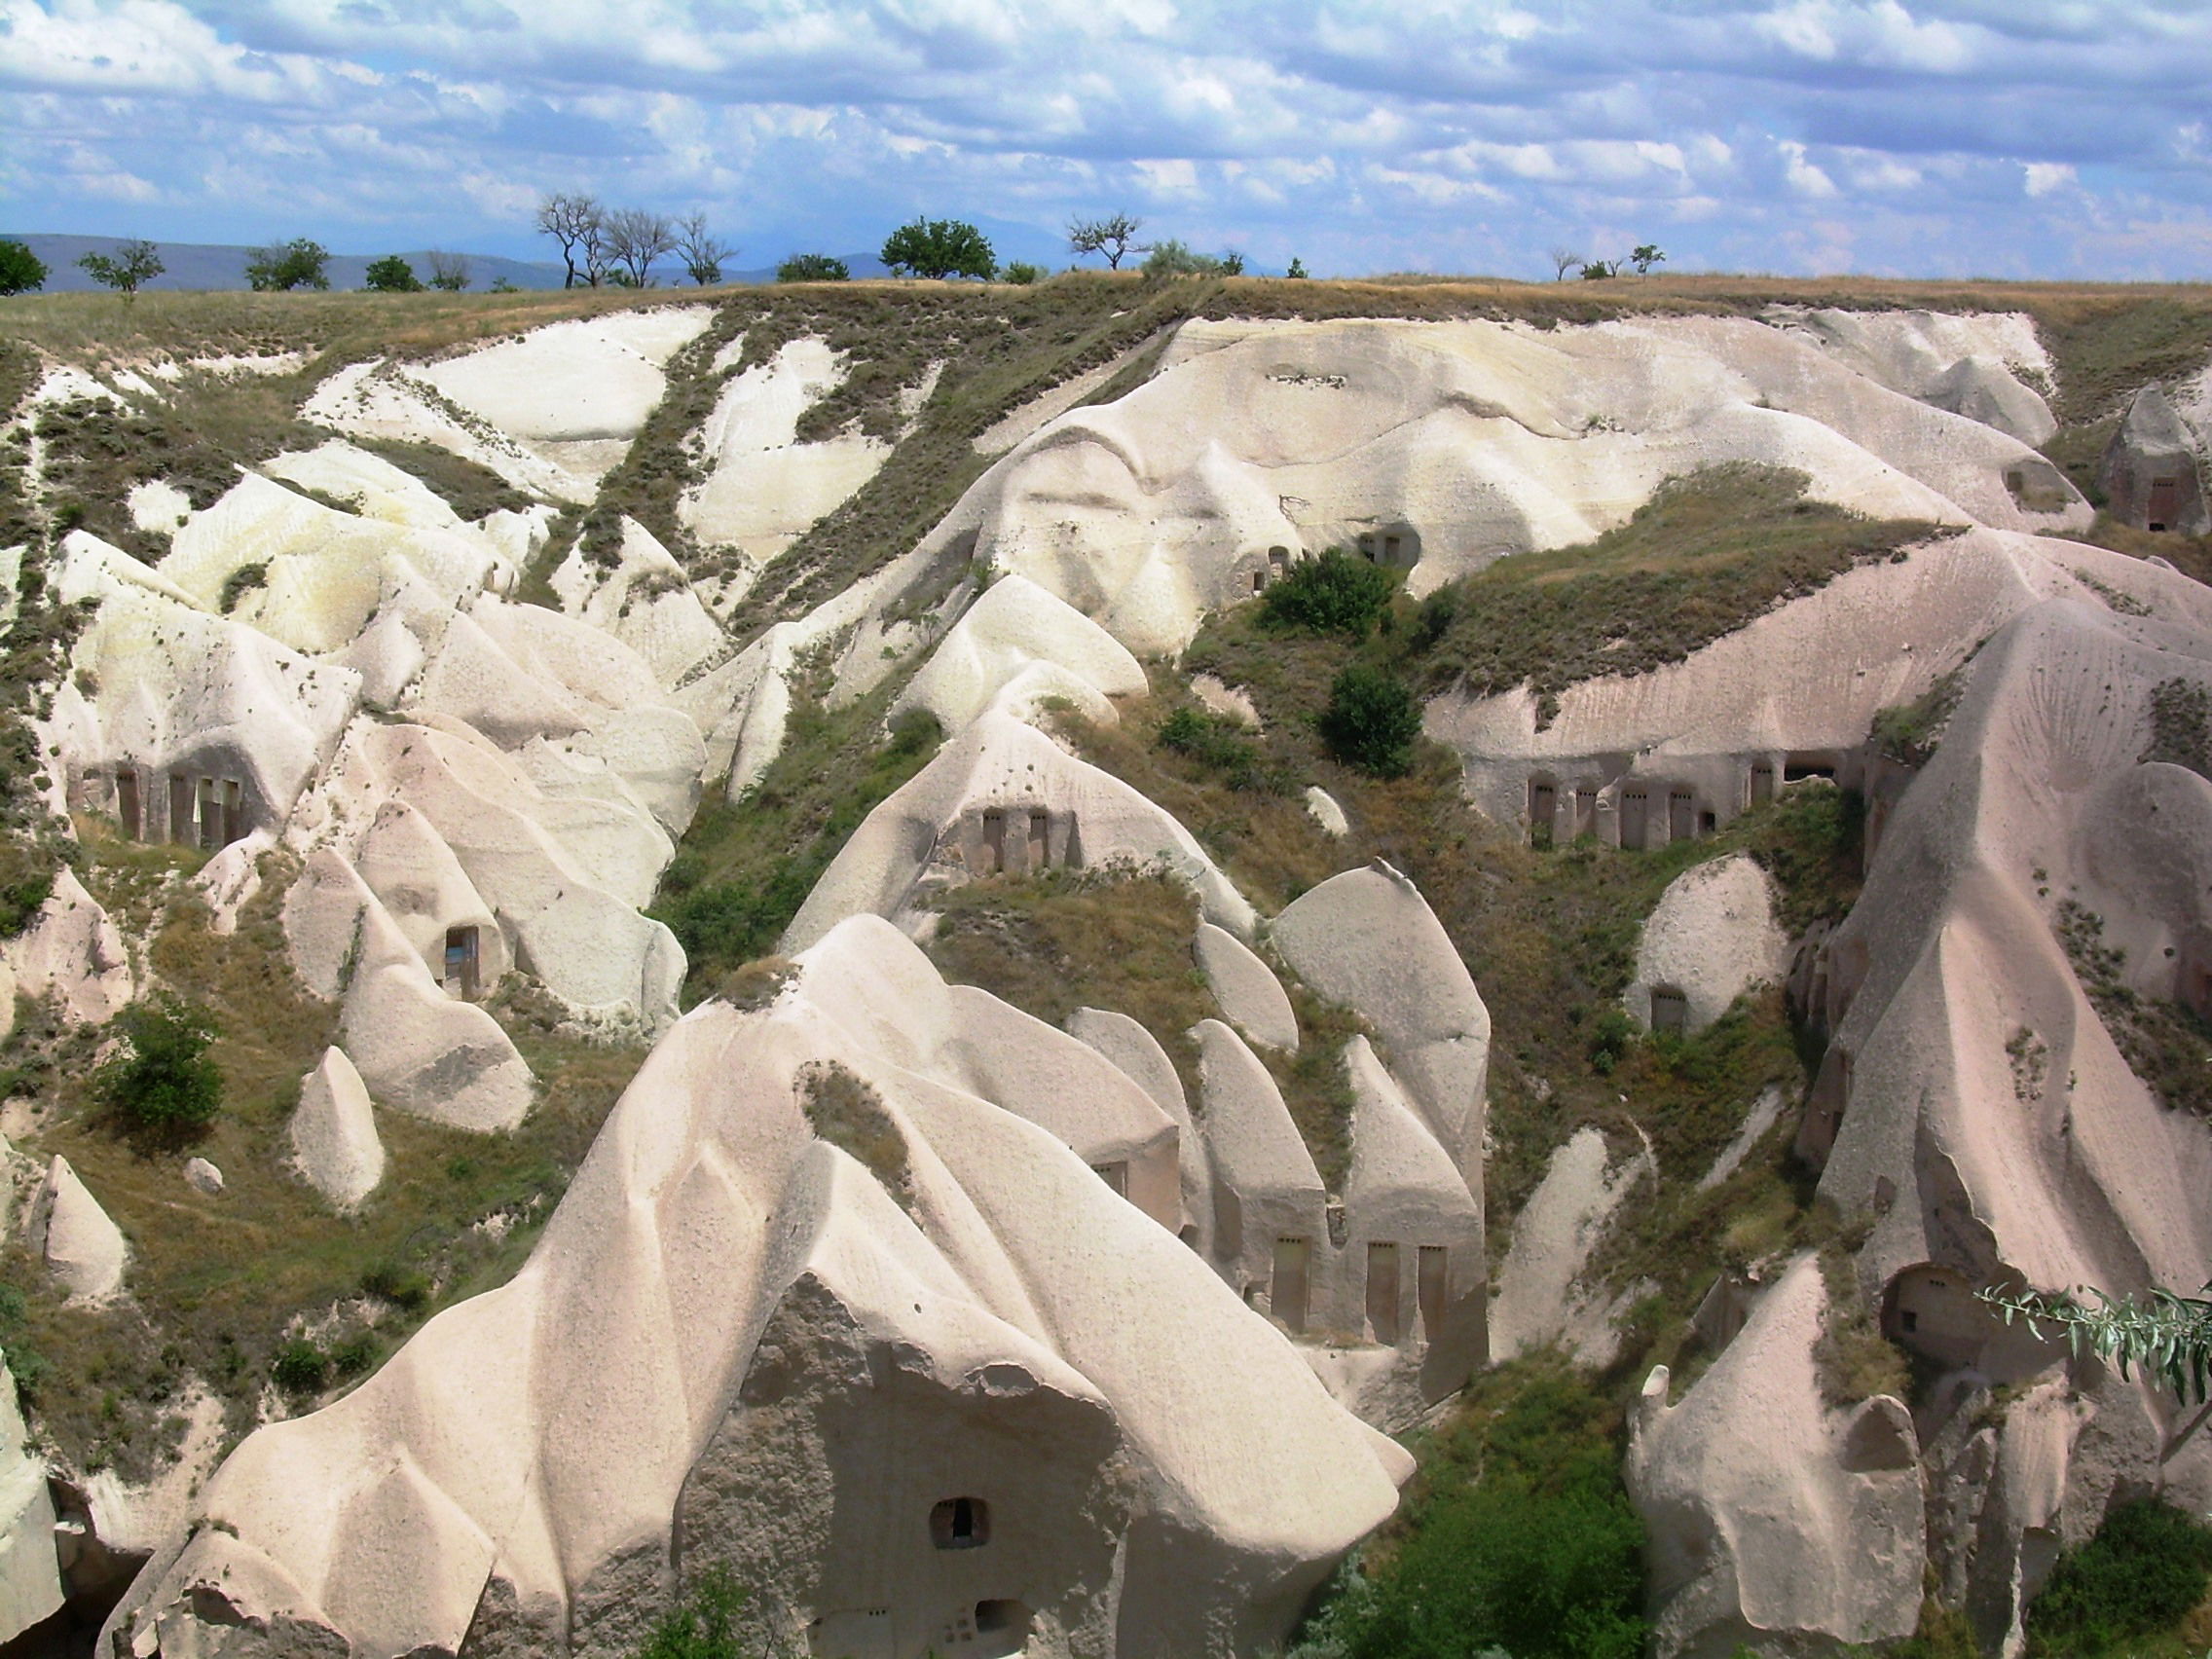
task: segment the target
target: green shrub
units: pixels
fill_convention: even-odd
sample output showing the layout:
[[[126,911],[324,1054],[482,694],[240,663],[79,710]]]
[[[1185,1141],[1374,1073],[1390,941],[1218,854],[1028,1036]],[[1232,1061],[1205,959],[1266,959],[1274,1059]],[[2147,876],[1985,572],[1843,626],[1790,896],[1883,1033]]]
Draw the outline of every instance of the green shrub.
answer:
[[[267,587],[268,561],[245,564],[231,571],[226,577],[221,587],[219,602],[222,614],[231,614],[248,591]]]
[[[1640,1035],[1636,1023],[1622,1008],[1608,1006],[1598,1017],[1592,1027],[1588,1050],[1591,1066],[1601,1076],[1609,1076],[1633,1047]]]
[[[750,1659],[766,1653],[773,1644],[757,1636],[749,1642],[738,1629],[752,1602],[725,1567],[717,1566],[706,1570],[691,1593],[656,1626],[652,1636],[639,1652],[638,1659]]]
[[[1493,1375],[1470,1391],[1468,1404],[1428,1449],[1420,1484],[1410,1496],[1400,1538],[1383,1540],[1386,1553],[1362,1591],[1340,1599],[1318,1618],[1348,1659],[1469,1659],[1498,1648],[1518,1659],[1638,1659],[1647,1631],[1643,1619],[1642,1527],[1622,1490],[1612,1410],[1587,1380],[1540,1361]]]
[[[1347,1648],[1351,1659],[1461,1659],[1481,1647],[1500,1646],[1517,1659],[1641,1659],[1645,1630],[1642,1618],[1641,1525],[1622,1494],[1580,1491],[1545,1493],[1503,1479],[1436,1505],[1422,1529],[1400,1553],[1364,1630]]]
[[[329,1382],[330,1360],[317,1345],[304,1339],[294,1339],[278,1349],[272,1366],[272,1375],[278,1387],[287,1394],[304,1395],[320,1392]]]
[[[12,838],[0,841],[0,939],[18,938],[36,918],[52,892],[55,872],[33,846]]]
[[[1330,703],[1318,720],[1319,732],[1331,754],[1339,760],[1382,778],[1403,777],[1412,767],[1415,742],[1421,732],[1421,711],[1408,685],[1387,672],[1356,663],[1338,675],[1332,685]]]
[[[418,1310],[430,1301],[432,1289],[429,1279],[420,1271],[387,1262],[373,1267],[362,1275],[361,1287],[365,1293],[406,1310]]]
[[[1013,285],[1031,285],[1044,279],[1049,274],[1044,267],[1028,262],[1015,261],[1006,265],[1000,273],[1000,280]]]
[[[1241,275],[1244,260],[1239,252],[1230,251],[1216,257],[1197,252],[1178,240],[1168,239],[1153,246],[1142,269],[1146,276],[1154,278]]]
[[[424,286],[403,255],[391,254],[372,261],[366,269],[364,286],[369,291],[391,293],[415,293],[424,291]]]
[[[845,260],[825,254],[793,254],[780,263],[776,272],[776,280],[781,283],[830,281],[845,281],[850,279],[850,272]]]
[[[332,1374],[340,1379],[350,1379],[366,1375],[373,1370],[381,1354],[381,1345],[374,1333],[365,1331],[356,1334],[331,1350],[329,1357]]]
[[[2090,1542],[2063,1556],[2028,1610],[2029,1654],[2037,1659],[2092,1659],[2174,1627],[2203,1600],[2212,1578],[2212,1530],[2161,1499],[2144,1499],[2113,1509]]]
[[[1259,745],[1243,727],[1232,719],[1184,706],[1173,711],[1161,724],[1155,741],[1162,748],[1186,756],[1217,774],[1220,782],[1234,790],[1267,790],[1283,793],[1291,785],[1278,769],[1266,766]]]
[[[222,1099],[222,1078],[206,1050],[219,1033],[207,1012],[166,993],[154,1000],[129,1006],[111,1022],[110,1031],[123,1039],[123,1050],[101,1067],[94,1081],[95,1095],[135,1129],[185,1133],[206,1127],[218,1113]]]
[[[1338,633],[1356,639],[1364,637],[1387,608],[1398,579],[1389,571],[1334,547],[1314,558],[1300,560],[1265,591],[1261,606],[1262,622],[1272,628],[1323,634]]]

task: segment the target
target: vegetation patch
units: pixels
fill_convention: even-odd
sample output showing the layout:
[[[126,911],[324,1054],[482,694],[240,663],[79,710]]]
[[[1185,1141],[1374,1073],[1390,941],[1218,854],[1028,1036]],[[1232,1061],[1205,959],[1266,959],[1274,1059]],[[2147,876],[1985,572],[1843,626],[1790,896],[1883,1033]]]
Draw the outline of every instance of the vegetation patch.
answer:
[[[1329,1196],[1341,1197],[1351,1167],[1354,1099],[1344,1058],[1346,1046],[1354,1035],[1372,1035],[1372,1028],[1352,1011],[1320,999],[1299,984],[1288,987],[1300,1033],[1300,1047],[1294,1054],[1258,1047],[1254,1050],[1272,1076]]]
[[[1169,1052],[1193,1103],[1199,1100],[1196,1046],[1186,1034],[1202,1018],[1221,1016],[1192,954],[1200,913],[1188,885],[1164,873],[1111,868],[1086,871],[1052,870],[1034,877],[993,877],[944,889],[935,900],[940,920],[924,947],[947,980],[980,987],[1051,1025],[1061,1028],[1079,1006],[1091,1006],[1126,1014],[1145,1026]]]
[[[110,1024],[119,1051],[100,1068],[93,1081],[93,1096],[110,1109],[129,1129],[171,1139],[189,1139],[211,1124],[222,1104],[222,1075],[206,1051],[220,1033],[208,1012],[166,993],[126,1007]]]
[[[2212,691],[2198,682],[2177,678],[2164,681],[2153,689],[2150,706],[2151,737],[2140,758],[2145,762],[2159,761],[2184,766],[2201,776],[2212,780]]]
[[[1332,682],[1329,703],[1317,720],[1317,731],[1334,758],[1379,778],[1402,777],[1412,769],[1422,721],[1421,709],[1406,682],[1384,670],[1355,662],[1343,670]]]
[[[1642,1530],[1619,1475],[1623,1425],[1616,1406],[1555,1355],[1518,1361],[1477,1378],[1445,1426],[1418,1448],[1422,1467],[1395,1517],[1367,1548],[1359,1565],[1342,1573],[1291,1650],[1293,1659],[1461,1659],[1497,1650],[1519,1659],[1636,1659],[1644,1649]]]
[[[2102,917],[2070,898],[2059,902],[2056,920],[2056,934],[2087,997],[2132,1071],[2167,1106],[2212,1115],[2212,1024],[2184,1004],[2142,995],[2124,982],[2125,951],[2104,943]]]
[[[1417,637],[1416,655],[1433,690],[1456,686],[1474,696],[1493,696],[1526,684],[1537,702],[1538,727],[1556,718],[1560,696],[1570,684],[1605,675],[1638,675],[1680,660],[1770,609],[1817,590],[1854,567],[1880,559],[1898,558],[1918,541],[1957,533],[1921,520],[1871,520],[1809,498],[1803,472],[1742,462],[1708,467],[1663,484],[1627,523],[1593,542],[1548,552],[1514,554],[1453,585]],[[1418,649],[1418,638],[1433,632],[1433,644]]]
[[[1901,764],[1917,768],[1933,757],[1945,733],[1964,689],[1966,663],[1938,677],[1917,699],[1877,712],[1869,734],[1882,753]]]
[[[1249,729],[1236,719],[1186,705],[1175,709],[1158,725],[1156,744],[1197,761],[1230,790],[1265,790],[1286,793],[1292,786],[1286,773],[1268,765],[1263,751]]]
[[[0,1078],[40,1114],[20,1147],[36,1157],[63,1154],[131,1242],[127,1300],[102,1310],[74,1308],[19,1251],[0,1272],[23,1289],[19,1333],[0,1332],[12,1363],[27,1352],[45,1363],[19,1376],[44,1434],[80,1474],[112,1467],[133,1481],[155,1472],[182,1430],[181,1404],[189,1378],[203,1378],[227,1401],[234,1435],[249,1427],[256,1385],[309,1322],[329,1364],[325,1387],[348,1384],[437,1309],[503,1282],[517,1270],[644,1051],[586,1043],[563,1033],[557,1008],[516,976],[487,1002],[544,1087],[526,1123],[506,1135],[479,1135],[386,1111],[378,1117],[388,1159],[386,1179],[352,1216],[338,1216],[290,1168],[289,1119],[303,1079],[336,1038],[337,1009],[307,994],[294,977],[277,909],[289,871],[276,864],[230,936],[212,933],[204,907],[181,883],[203,859],[194,849],[134,843],[85,819],[82,880],[129,936],[151,938],[150,965],[161,981],[219,1030],[203,1052],[220,1077],[223,1108],[191,1148],[223,1169],[225,1192],[209,1198],[183,1183],[182,1150],[112,1133],[93,1085],[97,1032],[59,1026],[32,1004],[0,1052]],[[384,1308],[371,1336],[361,1309],[364,1291]]]
[[[1822,1335],[1815,1347],[1814,1356],[1823,1395],[1831,1407],[1843,1408],[1881,1394],[1910,1402],[1912,1385],[1911,1371],[1904,1353],[1881,1334],[1858,1289],[1851,1252],[1840,1239],[1830,1239],[1821,1251],[1820,1265],[1827,1294]]]
[[[1259,612],[1263,625],[1275,630],[1343,635],[1356,640],[1367,636],[1386,608],[1399,583],[1392,571],[1334,547],[1314,557],[1295,561],[1284,575],[1266,588]]]
[[[384,460],[419,480],[438,496],[464,521],[476,522],[497,511],[526,511],[536,504],[535,498],[519,490],[491,468],[440,446],[426,442],[350,434],[345,441]]]
[[[802,1108],[814,1134],[861,1162],[903,1208],[911,1210],[914,1198],[905,1138],[874,1088],[859,1075],[833,1059],[803,1066],[797,1080]]]
[[[715,787],[685,830],[649,913],[668,924],[685,950],[689,966],[683,993],[686,1007],[714,993],[735,969],[770,951],[823,872],[870,810],[928,763],[942,740],[940,725],[925,710],[903,712],[883,733],[884,711],[897,693],[894,683],[837,711],[824,705],[825,683],[795,686],[783,750],[756,787],[739,803],[728,802]]]
[[[2030,1659],[2099,1659],[2108,1654],[2144,1654],[2147,1640],[2180,1634],[2178,1627],[2202,1604],[2212,1580],[2212,1528],[2161,1499],[2141,1499],[2114,1508],[2089,1542],[2063,1555],[2026,1613]],[[2185,1650],[2194,1654],[2200,1641],[2190,1642]]]

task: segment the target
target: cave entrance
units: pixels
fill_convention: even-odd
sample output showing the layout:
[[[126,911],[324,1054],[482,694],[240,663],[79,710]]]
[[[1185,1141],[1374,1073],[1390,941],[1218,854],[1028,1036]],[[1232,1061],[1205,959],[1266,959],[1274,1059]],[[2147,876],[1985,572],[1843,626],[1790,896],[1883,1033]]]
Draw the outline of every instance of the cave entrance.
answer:
[[[1310,1242],[1307,1237],[1277,1237],[1274,1245],[1270,1304],[1272,1315],[1292,1333],[1303,1333],[1307,1327],[1309,1282]]]
[[[2178,519],[2180,504],[2180,482],[2178,477],[2154,477],[2150,485],[2146,514],[2146,529],[2155,532],[2165,532]]]
[[[1401,1337],[1399,1250],[1396,1243],[1371,1241],[1367,1247],[1366,1310],[1373,1340],[1382,1345],[1395,1346]]]

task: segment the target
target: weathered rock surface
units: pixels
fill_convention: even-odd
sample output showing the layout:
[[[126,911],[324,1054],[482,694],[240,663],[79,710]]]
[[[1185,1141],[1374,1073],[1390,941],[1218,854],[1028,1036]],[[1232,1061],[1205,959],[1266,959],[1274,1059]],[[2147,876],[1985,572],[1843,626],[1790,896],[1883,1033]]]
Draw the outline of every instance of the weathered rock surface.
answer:
[[[1194,946],[1195,959],[1222,1010],[1248,1039],[1272,1049],[1295,1051],[1299,1046],[1299,1029],[1290,999],[1270,966],[1234,935],[1210,923],[1200,923]]]
[[[14,989],[34,999],[55,998],[64,1017],[74,1023],[100,1024],[111,1018],[134,994],[134,977],[123,937],[103,908],[87,893],[73,871],[65,866],[55,872],[52,892],[23,935],[9,943],[6,955],[14,976]]]
[[[986,1073],[1074,1040],[981,1015],[987,997],[949,991],[895,929],[860,916],[806,953],[796,984],[757,1014],[709,1004],[667,1036],[623,1099],[515,1281],[439,1315],[374,1378],[333,1407],[251,1435],[205,1490],[202,1523],[176,1557],[136,1588],[117,1623],[141,1651],[187,1652],[239,1622],[371,1656],[563,1641],[588,1655],[634,1642],[682,1583],[723,1562],[831,1651],[869,1633],[903,1656],[987,1624],[1049,1649],[1226,1654],[1276,1636],[1342,1552],[1387,1512],[1411,1462],[1333,1404],[1294,1351],[1163,1228],[1116,1195],[1014,1098],[991,1099]],[[829,1135],[866,1153],[873,1170],[813,1132],[809,1105]]]
[[[1387,864],[1332,876],[1294,902],[1269,926],[1269,939],[1304,982],[1322,997],[1357,1011],[1372,1022],[1392,1056],[1393,1070],[1479,1200],[1491,1021],[1479,993],[1446,932],[1413,883]]]
[[[1108,697],[1142,694],[1146,688],[1145,673],[1130,652],[1092,620],[1020,575],[1007,575],[989,586],[939,644],[901,698],[898,706],[928,708],[947,732],[956,732],[992,706],[1018,717],[1030,715],[1048,698],[1065,699],[1089,718],[1110,723],[1118,719]]]
[[[970,492],[954,521],[977,528],[979,555],[1058,594],[1139,652],[1173,651],[1189,641],[1202,613],[1248,596],[1301,551],[1359,544],[1381,561],[1408,569],[1417,595],[1505,554],[1584,541],[1627,517],[1660,480],[1712,461],[1750,461],[1798,466],[1825,498],[1869,513],[2019,529],[2086,523],[2088,510],[2054,468],[2019,437],[1892,389],[1835,357],[1807,335],[1741,318],[1638,318],[1551,333],[1483,322],[1186,322],[1151,381],[1115,403],[1069,411],[1017,445]],[[1957,391],[1951,401],[2034,427],[2032,407],[2002,387],[2027,390],[2002,369]],[[2033,480],[2040,512],[2023,507],[2007,475]]]
[[[1655,1367],[1633,1418],[1627,1471],[1630,1493],[1647,1527],[1658,1651],[1667,1658],[1726,1659],[1746,1644],[1880,1641],[1909,1635],[1917,1624],[1923,1588],[1923,1494],[1912,1418],[1900,1401],[1882,1395],[1841,1412],[1824,1402],[1814,1356],[1827,1301],[1818,1263],[1801,1258],[1764,1297],[1747,1325],[1677,1406],[1667,1405],[1668,1368]]]
[[[0,1361],[0,1641],[9,1641],[60,1609],[67,1594],[56,1563],[55,1517],[45,1462],[25,1452],[28,1432],[18,1404],[16,1381],[6,1364]]]
[[[1649,1152],[1612,1161],[1604,1133],[1586,1125],[1554,1150],[1544,1176],[1515,1218],[1510,1247],[1498,1273],[1497,1292],[1489,1311],[1491,1351],[1503,1360],[1554,1342],[1589,1359],[1609,1360],[1612,1334],[1606,1309],[1595,1305],[1578,1281],[1621,1206],[1641,1181],[1657,1176]]]

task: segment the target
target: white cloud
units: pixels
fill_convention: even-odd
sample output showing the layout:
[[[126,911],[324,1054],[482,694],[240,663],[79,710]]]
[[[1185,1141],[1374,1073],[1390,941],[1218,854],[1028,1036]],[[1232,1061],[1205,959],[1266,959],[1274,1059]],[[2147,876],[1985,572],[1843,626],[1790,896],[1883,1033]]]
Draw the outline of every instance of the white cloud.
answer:
[[[1806,145],[1794,140],[1784,140],[1777,147],[1785,162],[1785,178],[1788,188],[1800,196],[1821,200],[1832,198],[1838,195],[1837,187],[1825,171],[1808,159]]]
[[[0,183],[17,225],[235,241],[312,233],[335,246],[394,239],[529,252],[528,205],[539,190],[573,185],[680,211],[706,204],[763,264],[791,245],[861,249],[916,210],[984,218],[1014,257],[1053,257],[1068,214],[1124,204],[1197,246],[1243,246],[1261,263],[1300,250],[1315,270],[1511,261],[1561,238],[1588,243],[1674,227],[1673,267],[1865,261],[1869,269],[1996,268],[1976,250],[1996,246],[2050,275],[2157,275],[2212,231],[2212,181],[2200,88],[2212,79],[2212,23],[2198,0],[0,0]],[[2156,202],[2159,237],[2078,237],[2085,214]]]

